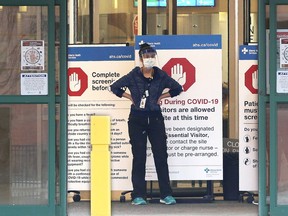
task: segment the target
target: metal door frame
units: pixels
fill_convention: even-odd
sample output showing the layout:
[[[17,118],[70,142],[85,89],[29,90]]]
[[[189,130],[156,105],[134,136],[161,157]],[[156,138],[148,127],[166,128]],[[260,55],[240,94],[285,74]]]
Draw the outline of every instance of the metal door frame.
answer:
[[[258,1],[259,45],[259,67],[258,65],[259,73],[258,95],[259,107],[259,216],[267,216],[268,214],[272,216],[281,216],[287,214],[288,209],[288,205],[278,205],[277,200],[278,190],[277,186],[278,180],[278,149],[277,145],[278,141],[277,132],[278,123],[277,116],[277,106],[282,103],[288,104],[288,98],[286,94],[280,94],[276,92],[276,82],[277,60],[277,5],[288,5],[288,0],[268,0],[264,1],[260,0]],[[269,38],[266,37],[266,32],[267,28],[266,23],[266,9],[269,8]],[[268,77],[269,81],[269,93],[267,93],[267,84],[266,71],[269,71]],[[267,49],[266,44],[269,44],[269,55],[267,59],[266,55]],[[267,162],[269,162],[269,169],[267,172]],[[270,138],[269,139],[270,143],[268,143],[267,134]],[[269,62],[269,66],[267,69],[267,61]],[[267,154],[267,148],[271,150]]]
[[[0,6],[48,6],[48,66],[48,95],[42,96],[5,95],[0,95],[0,104],[18,104],[22,103],[29,104],[48,104],[48,135],[49,139],[48,156],[49,165],[48,170],[48,205],[0,205],[0,215],[11,216],[20,215],[27,216],[36,215],[47,216],[56,215],[62,216],[67,215],[67,185],[66,181],[67,177],[66,167],[67,149],[66,145],[67,141],[67,83],[66,79],[67,65],[67,35],[66,31],[67,21],[67,0],[0,0]],[[59,52],[60,70],[60,94],[56,96],[55,65],[55,35],[56,31],[55,22],[55,6],[60,7],[60,25],[59,29],[60,37],[60,48]],[[56,150],[55,146],[56,138],[56,105],[60,105],[60,124],[60,141],[59,164],[59,188],[57,188],[56,179]],[[56,201],[57,189],[60,194],[60,200]]]

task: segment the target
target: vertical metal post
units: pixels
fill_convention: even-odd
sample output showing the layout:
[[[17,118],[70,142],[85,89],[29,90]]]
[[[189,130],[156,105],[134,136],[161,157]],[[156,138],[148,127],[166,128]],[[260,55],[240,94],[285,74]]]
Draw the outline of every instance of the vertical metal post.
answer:
[[[177,0],[167,0],[167,20],[168,34],[176,35],[177,33]]]
[[[142,35],[146,35],[147,33],[147,0],[142,0],[142,15],[141,13],[142,17]]]
[[[244,34],[244,44],[246,44],[250,43],[250,26],[251,22],[250,13],[251,9],[250,11],[250,0],[245,0],[244,3],[244,32],[243,30]]]
[[[267,113],[266,108],[269,98],[266,92],[267,88],[266,83],[266,51],[266,22],[265,24],[266,18],[266,2],[259,0],[258,3],[258,29],[259,34],[258,42],[259,40],[258,51],[258,96],[258,102],[259,106],[258,115],[259,113],[258,121],[259,129],[258,134],[259,156],[259,190],[258,188],[259,194],[259,209],[258,207],[259,216],[268,216],[268,207],[266,202],[267,194],[266,189],[267,191],[267,164],[266,166],[267,157],[266,153],[267,149],[267,142],[266,135],[269,131],[266,131],[267,119]]]
[[[94,12],[93,13],[94,9],[94,0],[89,0],[89,43],[92,44],[93,44],[93,40],[94,28],[94,24],[93,20]]]
[[[60,43],[61,45],[59,49],[60,69],[60,95],[61,99],[60,100],[60,133],[60,152],[59,157],[60,166],[59,164],[60,174],[59,172],[60,178],[60,206],[57,215],[67,215],[67,156],[67,130],[68,132],[67,125],[67,118],[68,114],[67,103],[67,48],[68,41],[67,40],[67,0],[60,0]]]

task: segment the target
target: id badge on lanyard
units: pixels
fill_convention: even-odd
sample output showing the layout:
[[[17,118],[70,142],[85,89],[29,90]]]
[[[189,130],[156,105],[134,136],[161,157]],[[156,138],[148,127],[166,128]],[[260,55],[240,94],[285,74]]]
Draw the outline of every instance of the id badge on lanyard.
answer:
[[[140,104],[140,108],[143,109],[144,109],[146,104],[146,100],[149,95],[149,91],[147,90],[146,89],[142,97]]]

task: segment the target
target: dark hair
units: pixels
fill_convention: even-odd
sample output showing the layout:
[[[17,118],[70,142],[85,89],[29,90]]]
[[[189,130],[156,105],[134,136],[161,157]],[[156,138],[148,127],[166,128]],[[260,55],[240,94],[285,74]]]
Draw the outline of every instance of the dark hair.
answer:
[[[156,53],[156,50],[153,48],[147,43],[143,43],[138,45],[140,46],[139,52],[139,56],[141,59],[142,54],[147,53]]]

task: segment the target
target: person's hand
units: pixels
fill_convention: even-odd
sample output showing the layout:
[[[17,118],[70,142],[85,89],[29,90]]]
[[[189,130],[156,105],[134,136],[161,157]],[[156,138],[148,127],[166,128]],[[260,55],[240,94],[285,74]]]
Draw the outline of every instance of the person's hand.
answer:
[[[123,97],[129,99],[134,106],[134,102],[131,95],[125,92],[124,92],[122,96]]]
[[[186,72],[183,72],[183,66],[179,64],[174,65],[171,69],[171,77],[175,80],[182,86],[186,83]]]
[[[69,77],[69,85],[70,89],[72,92],[76,92],[80,90],[81,86],[81,82],[78,78],[78,74],[74,72],[75,73],[72,73]]]
[[[163,93],[158,99],[157,104],[161,105],[161,100],[165,98],[171,97],[169,93],[167,92],[165,93]]]
[[[257,70],[253,72],[252,75],[252,85],[255,90],[259,89],[258,88],[258,70]]]

